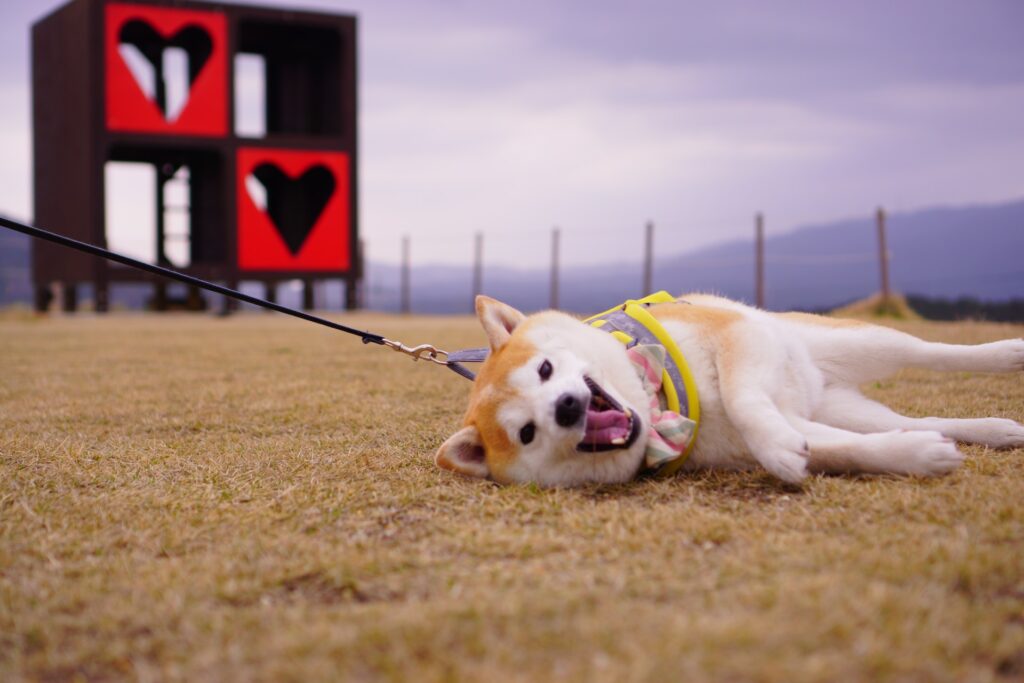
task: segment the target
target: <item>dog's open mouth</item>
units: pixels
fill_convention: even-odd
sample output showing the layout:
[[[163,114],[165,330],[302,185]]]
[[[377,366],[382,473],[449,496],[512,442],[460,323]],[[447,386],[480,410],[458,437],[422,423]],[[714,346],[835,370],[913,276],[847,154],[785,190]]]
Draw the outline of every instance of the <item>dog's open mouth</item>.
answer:
[[[577,446],[577,451],[590,452],[598,452],[630,448],[640,434],[641,420],[630,409],[625,408],[589,377],[583,378],[591,392],[591,398],[586,413],[585,433],[583,438]]]

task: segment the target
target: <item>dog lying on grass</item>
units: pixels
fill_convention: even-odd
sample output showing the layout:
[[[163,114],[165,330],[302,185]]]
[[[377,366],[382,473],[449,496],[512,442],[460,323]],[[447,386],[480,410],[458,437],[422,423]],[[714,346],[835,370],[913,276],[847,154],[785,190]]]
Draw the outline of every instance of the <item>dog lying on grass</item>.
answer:
[[[1024,426],[1007,419],[910,418],[862,395],[858,385],[888,377],[905,366],[944,371],[1017,372],[1024,370],[1024,340],[1016,339],[971,346],[927,342],[887,327],[802,313],[770,313],[710,295],[689,295],[675,301],[666,295],[640,304],[665,344],[643,343],[618,329],[614,334],[559,312],[549,311],[527,317],[510,306],[484,296],[477,297],[475,310],[489,340],[490,354],[474,383],[463,427],[444,442],[435,456],[439,467],[500,482],[533,482],[546,486],[625,482],[643,473],[700,468],[748,469],[759,465],[783,481],[798,483],[810,473],[895,473],[930,477],[949,473],[964,461],[955,441],[1005,448],[1024,446]]]

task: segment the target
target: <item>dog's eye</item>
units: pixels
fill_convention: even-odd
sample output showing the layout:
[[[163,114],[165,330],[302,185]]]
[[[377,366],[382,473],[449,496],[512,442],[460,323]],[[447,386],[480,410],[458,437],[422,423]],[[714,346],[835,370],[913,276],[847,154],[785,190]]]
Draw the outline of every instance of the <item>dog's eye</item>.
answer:
[[[535,434],[535,425],[531,422],[524,426],[519,433],[519,438],[523,445],[526,445],[533,441]]]
[[[547,360],[544,360],[540,366],[538,372],[542,382],[547,380],[551,377],[553,370],[551,363]]]

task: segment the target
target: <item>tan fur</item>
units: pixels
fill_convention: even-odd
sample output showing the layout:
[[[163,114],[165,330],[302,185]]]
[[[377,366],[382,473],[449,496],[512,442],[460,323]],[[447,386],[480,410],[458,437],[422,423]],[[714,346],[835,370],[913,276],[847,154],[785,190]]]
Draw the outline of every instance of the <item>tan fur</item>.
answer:
[[[658,320],[669,319],[698,326],[707,334],[720,334],[743,318],[740,314],[732,311],[691,302],[692,303],[669,303],[652,306],[648,310]]]
[[[799,312],[773,313],[772,315],[778,318],[794,322],[831,328],[855,328],[864,327],[869,324],[860,320],[841,318],[834,318],[822,315]]]
[[[507,382],[508,375],[536,353],[536,348],[521,336],[511,340],[494,354],[482,368],[471,393],[469,407],[464,418],[464,425],[472,425],[477,428],[484,445],[488,464],[494,477],[500,480],[507,465],[515,456],[513,445],[505,431],[498,423],[496,415],[499,406],[516,394]]]

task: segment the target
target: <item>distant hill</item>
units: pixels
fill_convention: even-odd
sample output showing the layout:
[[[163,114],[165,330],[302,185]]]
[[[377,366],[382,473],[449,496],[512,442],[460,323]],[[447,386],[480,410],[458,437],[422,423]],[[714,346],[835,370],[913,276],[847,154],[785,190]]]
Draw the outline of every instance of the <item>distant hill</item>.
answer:
[[[887,221],[893,289],[931,298],[972,298],[996,302],[1024,296],[1024,200],[1000,205],[939,208],[890,215]],[[878,290],[876,235],[873,216],[801,228],[766,238],[766,293],[769,309],[823,309],[863,298]],[[712,291],[748,301],[753,297],[753,242],[740,239],[690,253],[665,255],[655,261],[654,288],[678,292],[697,290]],[[595,267],[565,268],[561,274],[561,307],[587,313],[640,294],[641,266],[638,261]],[[470,266],[423,266],[413,268],[413,307],[416,312],[434,313],[469,312],[472,276]],[[545,308],[549,300],[549,275],[546,270],[485,266],[484,292],[527,310]],[[0,229],[0,304],[16,301],[30,302],[28,237]],[[398,310],[400,270],[391,264],[369,263],[366,295],[371,309]]]
[[[983,299],[1007,299],[1024,295],[1024,201],[1001,205],[935,209],[891,215],[888,220],[888,241],[891,254],[892,285],[894,290],[936,297],[972,296]],[[766,240],[766,298],[770,308],[821,308],[860,298],[878,289],[877,246],[874,218],[868,217],[803,228]],[[737,297],[750,298],[753,287],[751,243],[730,243],[692,255],[676,257],[658,265],[661,274],[688,271],[697,287],[718,288]]]

